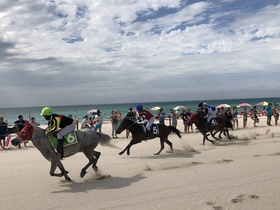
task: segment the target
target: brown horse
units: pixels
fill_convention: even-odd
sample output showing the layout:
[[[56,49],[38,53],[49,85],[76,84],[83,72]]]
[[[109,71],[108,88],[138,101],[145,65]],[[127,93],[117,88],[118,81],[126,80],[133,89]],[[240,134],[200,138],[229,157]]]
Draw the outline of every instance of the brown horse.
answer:
[[[226,134],[229,140],[231,140],[231,137],[230,139],[228,128],[232,128],[232,126],[231,122],[224,118],[218,116],[214,118],[216,122],[216,123],[208,127],[207,126],[207,122],[202,112],[202,111],[197,110],[196,114],[192,114],[189,119],[188,123],[195,123],[196,126],[198,130],[202,133],[203,137],[203,145],[205,144],[205,140],[207,140],[211,142],[212,143],[214,143],[214,141],[209,139],[208,136],[209,136],[208,132],[210,132],[211,135],[214,139],[217,132],[220,132],[219,137],[221,140],[221,135],[223,132],[225,136]],[[214,133],[212,132],[215,131]]]
[[[126,151],[127,151],[127,155],[130,155],[130,149],[132,145],[139,143],[143,140],[153,139],[154,138],[159,137],[160,139],[160,143],[161,147],[160,150],[154,155],[159,155],[164,148],[164,142],[168,144],[170,147],[172,153],[173,149],[172,144],[168,139],[169,134],[172,132],[176,133],[179,138],[181,138],[181,135],[179,130],[172,126],[167,126],[163,124],[154,124],[158,126],[159,127],[154,127],[159,129],[157,131],[155,128],[156,134],[154,131],[148,139],[142,125],[136,122],[134,118],[125,117],[120,124],[117,129],[116,133],[119,134],[126,129],[130,131],[132,135],[132,138],[130,142],[124,150],[119,153],[119,155],[121,155]]]

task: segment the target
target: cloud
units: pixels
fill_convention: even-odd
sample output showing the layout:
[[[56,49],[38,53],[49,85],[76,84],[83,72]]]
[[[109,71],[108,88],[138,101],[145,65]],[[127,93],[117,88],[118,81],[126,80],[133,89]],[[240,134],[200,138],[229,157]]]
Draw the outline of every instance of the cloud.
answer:
[[[52,0],[50,1],[1,1],[0,6],[1,27],[0,44],[0,57],[2,90],[0,97],[5,98],[0,107],[106,103],[207,99],[277,96],[278,92],[280,38],[279,21],[280,4],[276,0],[247,2],[244,8],[242,1],[187,1],[170,0],[148,1],[100,1],[94,2],[86,0],[69,2]]]

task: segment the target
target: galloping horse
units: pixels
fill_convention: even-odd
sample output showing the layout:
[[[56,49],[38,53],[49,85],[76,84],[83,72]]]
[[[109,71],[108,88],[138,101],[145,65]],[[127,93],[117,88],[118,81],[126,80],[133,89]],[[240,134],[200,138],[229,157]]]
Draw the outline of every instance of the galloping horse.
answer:
[[[140,124],[135,121],[134,118],[125,117],[120,124],[117,129],[116,133],[119,134],[126,129],[130,131],[132,135],[132,138],[130,142],[124,150],[119,153],[119,155],[121,155],[126,151],[127,151],[127,155],[130,155],[130,147],[135,144],[139,143],[143,140],[152,139],[158,137],[160,138],[160,143],[161,147],[160,150],[154,155],[159,155],[164,148],[164,142],[168,144],[170,147],[172,153],[173,149],[172,144],[168,139],[168,135],[172,132],[176,133],[179,138],[181,138],[181,135],[179,130],[172,126],[167,126],[163,124],[155,124],[158,125],[158,131],[155,135],[154,132],[148,139],[143,128],[143,125]]]
[[[64,176],[66,180],[71,181],[70,177],[67,174],[69,173],[65,169],[60,159],[60,155],[56,153],[54,148],[51,144],[49,139],[45,134],[45,130],[39,127],[34,127],[26,120],[25,126],[12,141],[12,145],[16,146],[24,140],[31,140],[33,144],[41,153],[47,160],[51,162],[50,175],[60,177]],[[81,178],[84,177],[87,172],[88,167],[91,165],[96,174],[98,172],[98,168],[96,164],[101,154],[100,152],[94,150],[99,143],[104,146],[108,145],[111,139],[108,135],[93,131],[95,129],[83,129],[75,131],[77,137],[78,143],[67,146],[64,149],[64,157],[68,157],[73,155],[79,152],[83,152],[88,159],[89,159],[89,163],[81,170],[80,175]],[[58,175],[55,171],[57,167],[62,171]]]
[[[208,136],[209,136],[208,132],[210,132],[211,136],[214,138],[215,138],[215,134],[220,131],[219,138],[222,138],[221,135],[223,132],[225,136],[226,134],[229,140],[231,140],[231,137],[230,139],[228,128],[232,128],[232,126],[231,122],[223,118],[218,116],[214,118],[216,122],[216,124],[210,125],[208,129],[207,126],[207,122],[203,115],[202,111],[199,111],[199,109],[196,113],[191,115],[189,119],[188,123],[195,123],[196,126],[198,130],[202,133],[203,137],[203,145],[205,144],[205,140],[207,140],[211,142],[212,143],[214,143],[214,141],[209,139]],[[214,133],[212,132],[215,131]]]

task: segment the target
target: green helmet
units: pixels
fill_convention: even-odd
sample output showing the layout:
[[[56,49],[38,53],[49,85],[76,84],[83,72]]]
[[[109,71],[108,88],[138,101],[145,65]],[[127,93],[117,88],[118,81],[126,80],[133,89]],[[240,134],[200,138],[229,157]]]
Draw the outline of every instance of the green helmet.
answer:
[[[41,115],[44,116],[51,116],[53,113],[53,109],[50,107],[44,107],[41,112]]]

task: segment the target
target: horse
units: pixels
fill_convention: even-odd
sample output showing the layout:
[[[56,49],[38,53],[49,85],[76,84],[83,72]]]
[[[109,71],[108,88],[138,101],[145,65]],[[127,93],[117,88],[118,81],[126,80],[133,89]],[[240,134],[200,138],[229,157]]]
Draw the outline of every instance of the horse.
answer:
[[[122,155],[126,150],[129,157],[130,153],[130,149],[132,145],[137,144],[141,142],[144,140],[152,139],[158,137],[160,138],[160,150],[156,153],[153,155],[159,155],[164,148],[164,142],[170,146],[171,152],[173,152],[173,149],[172,144],[168,139],[168,137],[171,132],[176,133],[179,138],[181,138],[181,136],[180,131],[173,126],[167,126],[163,124],[153,124],[158,126],[158,128],[157,133],[154,133],[149,137],[146,136],[145,130],[142,125],[136,122],[134,118],[126,117],[121,121],[121,122],[116,131],[117,134],[119,134],[126,129],[130,131],[132,135],[132,138],[130,142],[123,151],[119,152],[119,155]]]
[[[210,132],[211,136],[214,138],[215,138],[215,134],[220,131],[219,137],[221,140],[221,134],[224,133],[224,135],[227,135],[227,137],[230,141],[232,139],[230,138],[228,128],[232,128],[232,126],[231,122],[219,116],[218,116],[214,118],[216,122],[215,124],[209,126],[209,128],[207,128],[207,122],[203,115],[202,111],[197,111],[196,113],[191,115],[189,119],[188,123],[195,123],[196,126],[198,130],[202,133],[203,137],[203,145],[205,145],[205,140],[207,140],[211,142],[213,145],[214,141],[209,139],[208,136],[209,136],[208,132]],[[212,132],[215,131],[214,133]]]
[[[65,180],[71,181],[70,177],[66,174],[70,173],[65,169],[60,159],[60,155],[56,152],[49,139],[45,134],[45,130],[39,127],[30,125],[27,120],[24,127],[11,142],[15,147],[24,141],[30,138],[33,144],[41,153],[47,160],[51,162],[50,175],[53,176],[60,177],[64,176]],[[99,143],[104,146],[109,146],[111,139],[108,135],[98,132],[93,129],[83,129],[79,130],[75,130],[78,142],[74,144],[64,147],[64,157],[69,157],[79,152],[83,152],[89,161],[82,169],[80,173],[80,177],[83,178],[87,172],[88,167],[92,166],[95,173],[98,174],[98,168],[96,164],[101,154],[100,152],[94,150]],[[60,169],[61,173],[54,173],[57,167]]]

